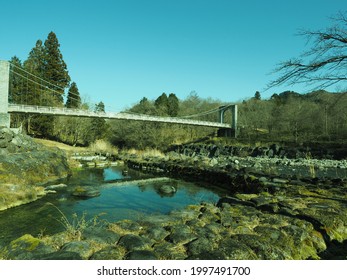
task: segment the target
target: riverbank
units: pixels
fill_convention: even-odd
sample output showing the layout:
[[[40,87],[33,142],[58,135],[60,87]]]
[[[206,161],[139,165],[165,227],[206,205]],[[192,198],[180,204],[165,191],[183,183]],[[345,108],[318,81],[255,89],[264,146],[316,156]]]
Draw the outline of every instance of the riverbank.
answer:
[[[230,153],[217,152],[222,149],[212,145],[205,147],[190,145],[189,148],[184,147],[178,150],[173,150],[168,153],[166,158],[156,159],[151,158],[143,159],[128,158],[127,162],[130,167],[142,170],[148,170],[152,172],[169,174],[174,177],[183,178],[187,180],[201,180],[226,188],[230,191],[230,196],[219,202],[219,206],[226,202],[234,208],[243,207],[271,215],[274,222],[278,219],[291,218],[285,222],[293,225],[297,222],[308,223],[314,229],[313,236],[318,236],[324,246],[315,252],[321,258],[339,258],[346,259],[347,221],[347,210],[346,206],[347,198],[347,163],[345,159],[340,160],[328,159],[321,160],[309,157],[292,159],[285,157],[278,157],[272,152],[270,156],[251,156],[247,153],[245,157],[235,156],[229,152],[234,149],[222,147]],[[259,238],[259,233],[252,232],[253,238]],[[241,220],[247,220],[247,215],[242,215]],[[259,223],[254,229],[265,224]],[[259,216],[253,216],[257,221]],[[248,231],[250,227],[242,229]],[[282,229],[281,225],[277,230]]]
[[[173,150],[167,153],[154,156],[136,153],[120,153],[113,156],[124,161],[129,168],[176,178],[203,182],[228,189],[230,194],[215,204],[203,203],[172,212],[168,215],[151,215],[136,221],[126,220],[114,223],[104,223],[96,218],[88,222],[82,217],[77,217],[74,223],[66,222],[66,231],[56,235],[35,237],[27,235],[11,242],[3,252],[2,257],[8,259],[347,259],[347,233],[347,193],[345,160],[334,160],[322,161],[310,158],[260,157],[225,155],[221,153],[210,153],[215,147],[208,147],[207,154],[195,152],[190,154]],[[330,172],[339,169],[340,173]],[[307,172],[296,172],[302,170]]]
[[[61,150],[54,148],[48,148],[35,142],[32,138],[13,131],[7,128],[0,128],[0,211],[34,201],[47,194],[42,184],[68,176],[70,170],[65,155]]]

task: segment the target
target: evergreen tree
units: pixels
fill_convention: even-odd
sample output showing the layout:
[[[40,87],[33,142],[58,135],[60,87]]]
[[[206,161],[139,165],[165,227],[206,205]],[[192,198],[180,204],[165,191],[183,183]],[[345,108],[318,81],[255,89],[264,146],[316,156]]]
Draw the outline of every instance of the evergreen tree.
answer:
[[[95,107],[94,112],[98,113],[101,112],[105,112],[105,106],[103,102],[99,102],[98,104],[95,104]]]
[[[261,95],[259,91],[256,91],[255,95],[254,96],[255,99],[257,100],[261,100]]]
[[[89,142],[94,142],[95,140],[102,139],[107,135],[109,127],[108,126],[105,119],[101,118],[93,118],[91,122],[90,134],[90,138]],[[95,104],[95,107],[94,112],[98,113],[103,112],[105,112],[105,106],[103,102],[99,102],[98,104]]]
[[[21,60],[17,56],[13,56],[10,61],[11,65],[10,66],[12,71],[10,71],[9,90],[9,103],[16,104],[21,104],[25,103],[26,91],[25,93],[24,81],[23,76],[25,76],[25,72],[24,72]],[[18,127],[22,125],[25,121],[27,117],[25,115],[17,114],[11,114],[11,127]]]
[[[55,34],[52,31],[48,36],[44,44],[39,39],[29,54],[28,58],[24,63],[24,67],[26,71],[32,74],[32,75],[27,74],[33,82],[27,84],[26,93],[26,104],[31,104],[47,106],[63,106],[63,95],[70,82],[70,78],[68,74],[67,68],[59,49],[60,45]],[[54,116],[35,116],[28,120],[28,126],[27,131],[30,133],[43,136],[48,138],[53,137],[55,118]]]
[[[131,112],[141,114],[152,115],[156,115],[156,109],[153,102],[149,101],[146,97],[143,97],[140,102],[130,109]]]
[[[70,87],[68,93],[67,100],[65,106],[68,108],[79,108],[81,105],[81,99],[79,91],[77,86],[75,82],[73,82]]]
[[[167,106],[168,104],[168,115],[172,117],[176,117],[178,115],[179,107],[179,101],[175,94],[174,93],[170,93],[169,98],[168,96],[168,101]]]
[[[30,72],[32,74],[42,78],[44,77],[46,60],[45,62],[45,52],[44,47],[41,40],[37,40],[35,47],[31,50],[27,59],[24,63],[24,67],[26,71]]]
[[[154,103],[157,110],[158,115],[167,115],[168,113],[168,98],[166,94],[167,93],[162,93],[155,101],[155,103]]]
[[[12,69],[13,68],[14,72],[10,72],[11,78],[10,77],[9,90],[9,103],[17,104],[21,104],[24,103],[23,97],[24,98],[23,90],[23,86],[24,84],[22,76],[24,76],[24,74],[22,64],[20,60],[17,56],[13,56],[10,61]],[[14,73],[18,73],[20,75],[18,75]]]
[[[44,44],[45,58],[45,79],[54,85],[49,85],[50,88],[59,93],[55,97],[57,104],[54,105],[59,105],[63,104],[63,99],[64,89],[68,87],[71,79],[68,73],[66,64],[63,59],[63,57],[59,49],[60,45],[56,36],[55,32],[50,32]]]
[[[44,78],[45,68],[45,54],[44,47],[41,40],[37,40],[34,48],[30,52],[26,61],[23,62],[24,69],[32,75],[24,74],[34,82],[27,83],[25,91],[26,91],[25,95],[26,99],[25,104],[40,105],[50,105],[42,100],[47,100],[50,98],[43,98],[44,93],[43,90],[44,86],[42,80],[39,80]]]

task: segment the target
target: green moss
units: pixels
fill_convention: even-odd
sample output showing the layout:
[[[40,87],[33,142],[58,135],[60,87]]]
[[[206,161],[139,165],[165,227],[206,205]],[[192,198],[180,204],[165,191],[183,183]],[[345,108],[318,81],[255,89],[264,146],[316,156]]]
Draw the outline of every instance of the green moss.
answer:
[[[37,248],[41,241],[37,238],[35,238],[31,235],[30,234],[26,234],[21,237],[15,240],[10,243],[10,250],[19,250],[17,249],[28,251],[30,252]]]

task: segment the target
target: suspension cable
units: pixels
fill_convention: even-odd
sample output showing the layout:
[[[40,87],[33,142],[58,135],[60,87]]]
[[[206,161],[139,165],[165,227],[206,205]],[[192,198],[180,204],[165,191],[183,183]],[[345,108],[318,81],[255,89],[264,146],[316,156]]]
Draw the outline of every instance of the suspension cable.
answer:
[[[65,88],[62,87],[52,83],[37,76],[37,75],[33,74],[26,70],[10,62],[9,62],[11,66],[12,66],[24,72],[27,76],[24,76],[14,69],[10,69],[11,72],[23,78],[27,81],[27,86],[28,88],[28,83],[29,81],[40,87],[38,88],[45,88],[47,89],[53,93],[61,95],[65,93]],[[184,116],[180,116],[180,118],[187,118],[198,117],[208,115],[216,112],[220,110],[220,106],[200,113],[189,115]],[[80,94],[74,93],[70,91],[66,92],[70,97],[73,100],[81,102],[81,98]],[[41,82],[38,82],[28,77],[28,74],[29,75],[37,79]],[[55,89],[49,88],[47,85],[48,85],[52,85]],[[63,91],[63,93],[56,90],[57,89],[59,89]],[[104,107],[112,108],[111,106],[107,105]],[[226,106],[232,105],[230,104],[226,104]],[[42,82],[46,83],[46,85],[45,86]],[[78,97],[79,98],[75,98],[74,96]]]

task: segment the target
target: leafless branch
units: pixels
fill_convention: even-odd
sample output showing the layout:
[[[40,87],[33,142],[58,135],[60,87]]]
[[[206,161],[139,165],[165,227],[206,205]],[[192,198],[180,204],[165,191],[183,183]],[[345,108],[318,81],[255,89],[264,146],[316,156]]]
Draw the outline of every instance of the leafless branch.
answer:
[[[300,32],[299,35],[307,37],[307,43],[312,47],[301,54],[300,58],[288,60],[280,63],[273,73],[280,73],[279,77],[268,85],[269,88],[285,84],[294,85],[292,84],[304,83],[308,85],[317,85],[317,88],[325,88],[337,83],[347,81],[347,12],[343,13],[339,13],[336,17],[333,18],[335,25],[323,31],[311,31],[305,30]]]

